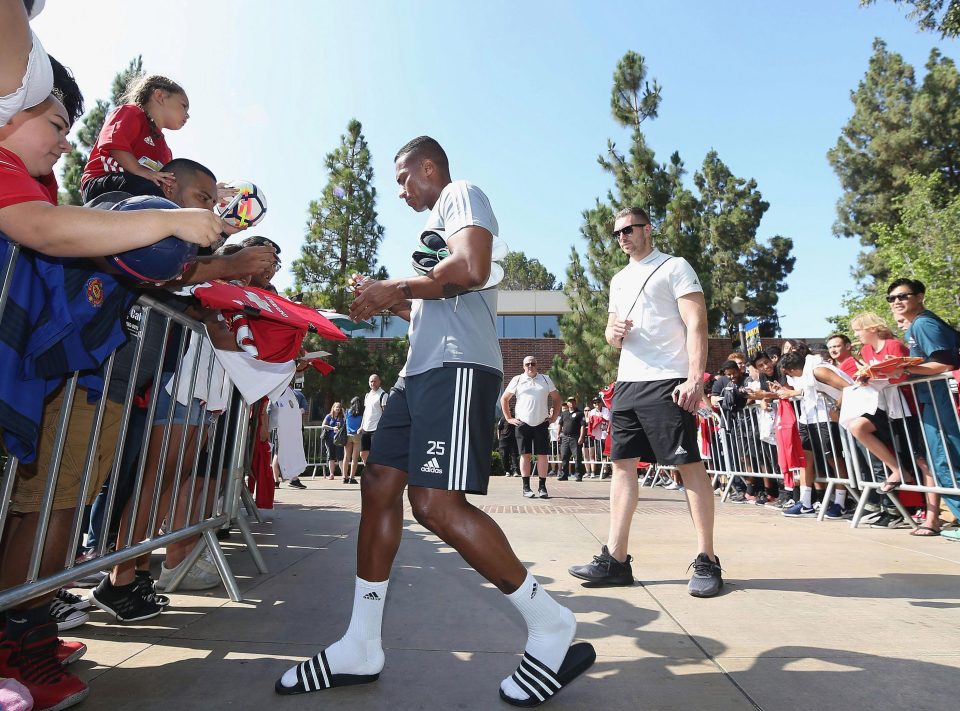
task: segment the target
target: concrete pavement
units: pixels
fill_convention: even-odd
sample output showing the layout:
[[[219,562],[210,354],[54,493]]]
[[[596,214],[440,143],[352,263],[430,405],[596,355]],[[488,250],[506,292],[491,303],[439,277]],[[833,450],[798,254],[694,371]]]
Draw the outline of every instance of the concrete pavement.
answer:
[[[589,674],[549,703],[552,709],[705,709],[710,711],[868,706],[872,709],[945,708],[955,704],[960,672],[960,543],[910,537],[905,530],[850,529],[847,522],[786,519],[774,511],[748,505],[717,505],[717,550],[726,573],[724,595],[706,601],[686,595],[687,569],[695,553],[693,531],[680,493],[643,489],[633,528],[634,573],[641,582],[632,588],[588,588],[566,574],[567,565],[589,561],[606,537],[608,481],[550,482],[551,500],[522,500],[518,478],[493,478],[490,496],[472,498],[500,523],[519,556],[557,599],[577,613],[579,638],[594,643],[599,659]],[[387,665],[377,684],[295,697],[276,697],[272,684],[285,669],[341,637],[350,617],[360,487],[306,477],[307,491],[281,488],[273,520],[253,526],[271,572],[260,577],[236,535],[223,545],[246,600],[230,603],[223,590],[174,596],[169,612],[142,624],[108,624],[105,614],[95,610],[88,625],[66,634],[87,642],[89,654],[72,668],[91,685],[91,696],[80,708],[127,710],[262,709],[507,709],[497,696],[499,680],[513,672],[526,637],[522,619],[498,591],[467,567],[457,554],[407,516],[403,541],[391,581],[383,631]]]

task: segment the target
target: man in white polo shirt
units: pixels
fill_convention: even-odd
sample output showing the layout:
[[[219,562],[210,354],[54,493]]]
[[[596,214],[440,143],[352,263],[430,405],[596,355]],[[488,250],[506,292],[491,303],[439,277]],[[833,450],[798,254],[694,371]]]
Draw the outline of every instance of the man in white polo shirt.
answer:
[[[529,485],[532,471],[532,456],[536,456],[539,481],[538,497],[544,499],[549,498],[546,486],[549,465],[550,443],[549,427],[560,414],[560,396],[552,380],[546,375],[538,372],[538,364],[535,356],[526,356],[523,361],[524,372],[513,377],[501,397],[501,409],[510,422],[515,425],[517,442],[521,458],[520,464],[523,487],[522,492],[524,497],[531,498],[535,496]],[[514,417],[509,418],[511,400],[515,396]]]
[[[707,316],[702,287],[692,267],[684,259],[663,254],[652,246],[650,217],[640,208],[627,208],[617,213],[613,236],[631,260],[611,281],[606,341],[621,352],[611,411],[611,459],[614,465],[611,492],[611,519],[608,543],[589,565],[570,567],[570,574],[595,584],[632,585],[634,581],[627,551],[630,526],[638,499],[637,460],[676,467],[682,476],[699,546],[687,592],[700,598],[716,595],[722,585],[720,564],[713,551],[714,499],[711,483],[699,454],[695,415],[703,395],[703,376],[707,352]]]
[[[381,381],[378,374],[372,374],[369,378],[369,392],[365,395],[363,415],[359,432],[361,436],[360,455],[362,461],[365,466],[372,444],[373,437],[379,424],[388,395],[381,387]]]

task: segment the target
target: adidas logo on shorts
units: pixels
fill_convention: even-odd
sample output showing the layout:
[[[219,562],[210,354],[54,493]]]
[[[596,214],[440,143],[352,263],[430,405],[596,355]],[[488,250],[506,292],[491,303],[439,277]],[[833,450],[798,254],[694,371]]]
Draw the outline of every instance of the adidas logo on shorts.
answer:
[[[362,597],[366,600],[377,601],[381,600],[380,596],[375,591],[371,591]]]
[[[675,452],[675,455],[686,455],[687,451],[682,446],[678,446],[678,447]]]
[[[437,459],[434,457],[428,462],[421,466],[421,471],[428,473],[439,474],[444,474]]]

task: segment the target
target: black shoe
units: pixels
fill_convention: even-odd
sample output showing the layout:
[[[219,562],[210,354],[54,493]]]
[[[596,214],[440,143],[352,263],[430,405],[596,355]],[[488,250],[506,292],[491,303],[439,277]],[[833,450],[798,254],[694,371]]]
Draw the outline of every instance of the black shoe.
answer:
[[[158,616],[163,611],[154,599],[150,599],[144,594],[142,584],[136,581],[128,585],[113,587],[108,576],[91,592],[91,600],[97,607],[106,612],[121,622],[139,621],[148,619]]]
[[[742,491],[738,491],[734,490],[727,497],[726,501],[730,503],[741,504],[746,504],[747,500],[745,495]]]
[[[903,519],[899,514],[894,515],[884,510],[874,521],[869,524],[869,528],[891,528],[889,529],[901,528],[905,526]]]
[[[611,556],[605,544],[599,556],[594,556],[593,561],[589,564],[581,566],[572,566],[568,569],[569,573],[575,577],[597,584],[612,586],[630,586],[634,584],[631,565],[632,557],[628,555],[627,560],[621,563]]]
[[[522,495],[526,498],[534,498],[535,496],[534,492],[529,487],[525,487],[522,492]]]
[[[539,488],[537,496],[541,499],[546,499],[550,498],[546,488],[543,484]]]
[[[291,488],[304,489],[308,488],[297,478],[293,478],[288,484]]]
[[[691,565],[694,571],[688,585],[688,594],[697,597],[712,597],[718,594],[723,585],[719,556],[712,562],[705,553],[700,553]]]
[[[216,531],[216,536],[219,541],[229,540],[231,536],[231,532],[230,528],[221,528]]]
[[[567,476],[569,475],[558,475],[556,479],[558,480],[556,481],[567,481],[569,477]]]
[[[573,481],[578,482],[582,482],[583,478],[581,475],[578,475],[573,478]]]
[[[280,487],[280,483],[277,481],[275,481],[275,489],[279,489]]]
[[[166,608],[170,602],[169,596],[157,593],[155,587],[155,583],[150,572],[146,570],[137,570],[135,573],[136,578],[134,586],[134,590],[139,590],[144,597],[151,599],[161,608]]]

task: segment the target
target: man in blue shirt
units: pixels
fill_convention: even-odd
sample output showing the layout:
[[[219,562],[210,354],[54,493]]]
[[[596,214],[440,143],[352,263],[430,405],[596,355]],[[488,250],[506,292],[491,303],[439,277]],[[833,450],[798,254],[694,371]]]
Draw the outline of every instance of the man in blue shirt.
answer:
[[[960,334],[924,306],[925,286],[921,281],[902,278],[893,282],[887,289],[887,299],[895,318],[909,324],[905,336],[911,355],[924,358],[924,363],[908,367],[903,370],[911,376],[928,377],[948,373],[960,367]],[[916,398],[921,410],[920,417],[930,459],[929,464],[939,485],[946,488],[957,488],[960,477],[960,427],[953,398],[945,380],[915,384]],[[950,510],[960,521],[960,498],[950,494],[943,499]],[[935,496],[928,495],[928,516],[940,508]],[[960,541],[960,530],[940,532],[942,537]],[[925,526],[933,530],[938,529],[938,521],[926,521]]]

